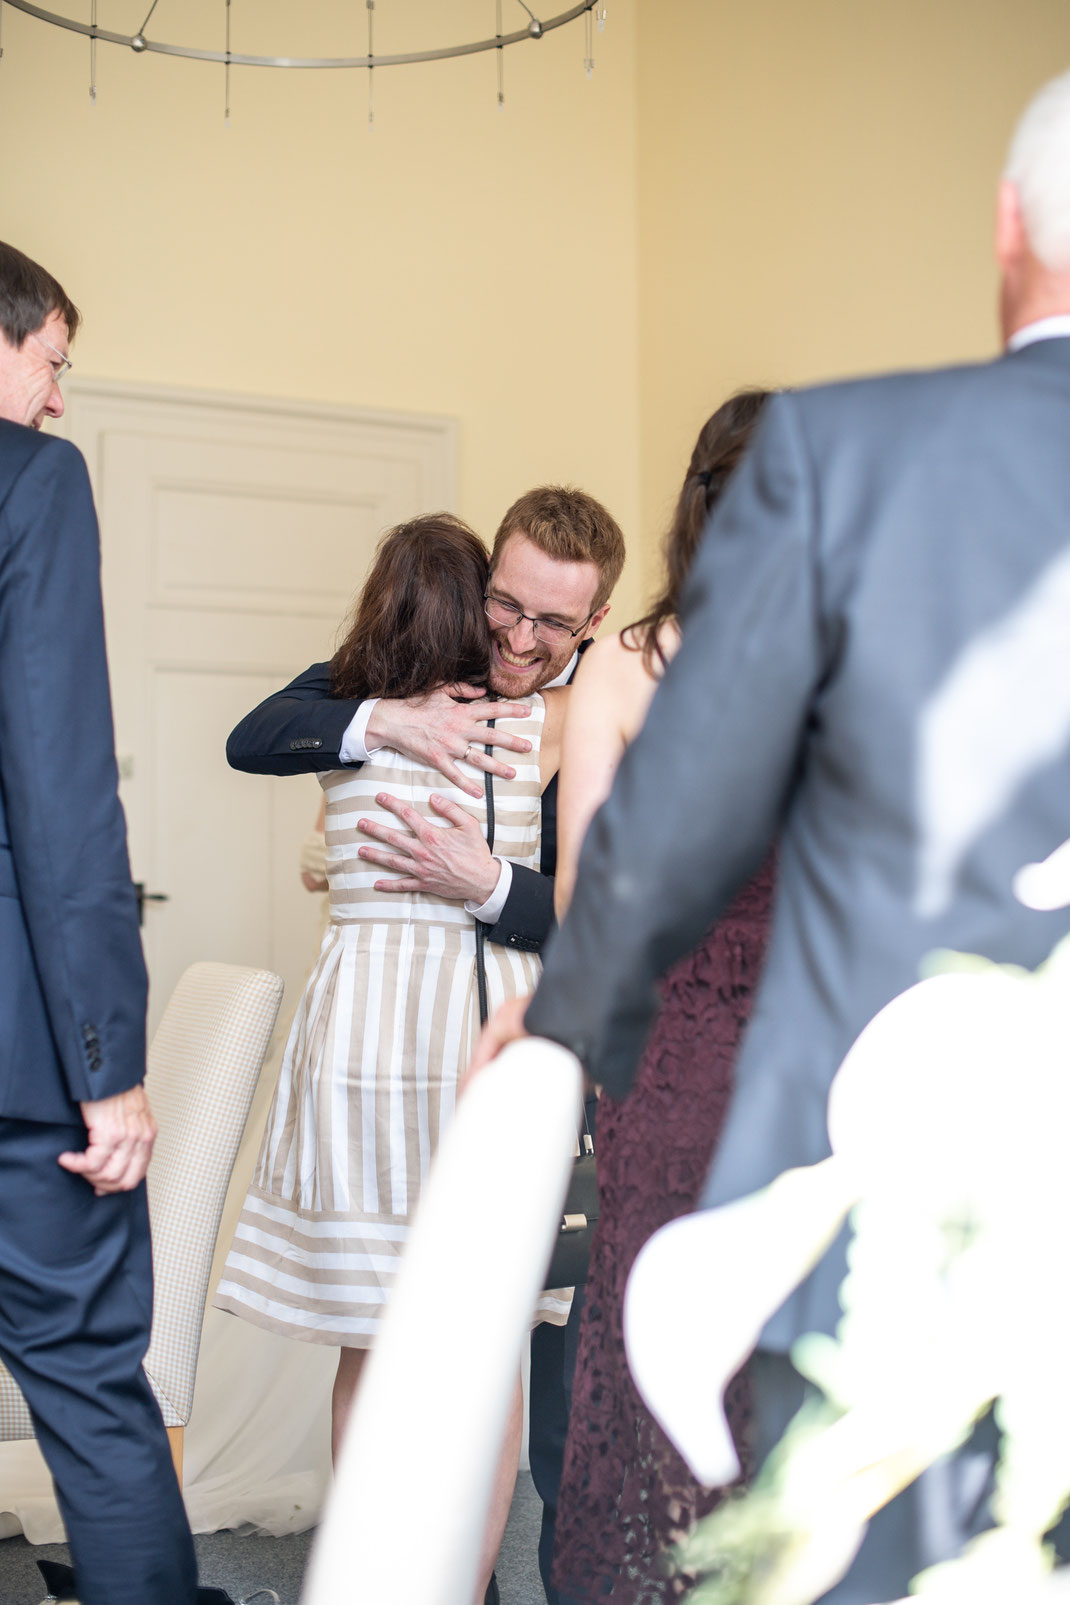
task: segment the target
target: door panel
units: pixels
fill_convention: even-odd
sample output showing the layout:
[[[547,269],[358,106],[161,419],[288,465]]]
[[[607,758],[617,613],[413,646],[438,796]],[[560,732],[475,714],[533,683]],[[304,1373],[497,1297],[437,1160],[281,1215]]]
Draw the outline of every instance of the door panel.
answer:
[[[267,967],[284,976],[289,1014],[316,950],[322,900],[305,892],[297,871],[297,849],[314,822],[320,790],[311,776],[276,779],[238,775],[224,761],[225,736],[245,712],[312,662],[327,658],[383,530],[408,516],[453,505],[456,440],[451,422],[250,402],[85,382],[71,388],[67,428],[89,462],[101,518],[105,607],[118,748],[135,878],[168,900],[146,904],[144,938],[152,985],[150,1030],[185,965],[202,958]]]

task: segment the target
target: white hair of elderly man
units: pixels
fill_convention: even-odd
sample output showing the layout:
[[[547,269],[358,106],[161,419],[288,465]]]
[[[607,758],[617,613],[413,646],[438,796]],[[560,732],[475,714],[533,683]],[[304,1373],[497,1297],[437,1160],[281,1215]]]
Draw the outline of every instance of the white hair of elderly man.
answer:
[[[1031,249],[1044,266],[1058,275],[1070,269],[1070,70],[1047,83],[1032,99],[1016,126],[1003,174],[1016,188]]]

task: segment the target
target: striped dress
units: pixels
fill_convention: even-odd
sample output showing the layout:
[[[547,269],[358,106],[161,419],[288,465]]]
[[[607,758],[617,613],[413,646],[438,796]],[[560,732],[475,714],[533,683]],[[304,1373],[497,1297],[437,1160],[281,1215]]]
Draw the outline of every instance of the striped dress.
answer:
[[[376,794],[387,790],[436,824],[450,828],[429,806],[432,791],[458,803],[486,829],[486,808],[411,758],[383,748],[359,769],[324,772],[330,920],[318,958],[295,1014],[257,1164],[215,1301],[217,1306],[284,1335],[336,1346],[368,1347],[378,1330],[424,1177],[454,1108],[457,1079],[466,1066],[479,1028],[474,922],[462,905],[425,895],[375,892],[374,882],[391,873],[357,858],[361,817],[403,829],[396,817],[377,807]],[[541,796],[538,751],[544,711],[542,697],[534,696],[529,717],[500,725],[533,741],[530,755],[513,755],[517,777],[494,782],[496,852],[518,864],[539,868]],[[490,1008],[535,988],[538,958],[488,942],[485,955]],[[547,1294],[536,1317],[562,1323],[568,1314],[568,1295]]]

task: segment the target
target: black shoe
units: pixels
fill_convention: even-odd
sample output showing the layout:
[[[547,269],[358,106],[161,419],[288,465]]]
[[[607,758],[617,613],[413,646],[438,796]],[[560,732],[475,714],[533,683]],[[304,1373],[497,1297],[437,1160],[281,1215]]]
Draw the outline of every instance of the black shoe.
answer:
[[[43,1576],[48,1592],[48,1601],[77,1601],[73,1571],[69,1565],[48,1561],[38,1561],[37,1565]],[[202,1586],[197,1589],[197,1605],[236,1605],[230,1596],[225,1590]],[[248,1598],[252,1601],[262,1594],[270,1596],[278,1604],[278,1595],[269,1589],[260,1589]],[[492,1578],[493,1596],[488,1593],[488,1602],[493,1597],[494,1605],[498,1605],[497,1590]]]
[[[493,1572],[485,1594],[484,1605],[500,1605],[500,1596],[495,1574]]]

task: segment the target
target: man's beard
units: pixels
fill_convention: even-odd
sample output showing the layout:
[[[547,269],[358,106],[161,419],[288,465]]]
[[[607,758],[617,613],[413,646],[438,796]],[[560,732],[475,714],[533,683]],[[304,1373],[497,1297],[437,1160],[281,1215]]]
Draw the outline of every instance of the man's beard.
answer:
[[[553,651],[540,643],[536,644],[534,657],[526,671],[517,666],[514,671],[498,657],[498,652],[503,651],[513,657],[526,658],[527,654],[511,654],[507,642],[492,634],[489,682],[491,689],[508,700],[529,696],[556,678],[564,671],[576,650],[571,642],[564,648]]]

